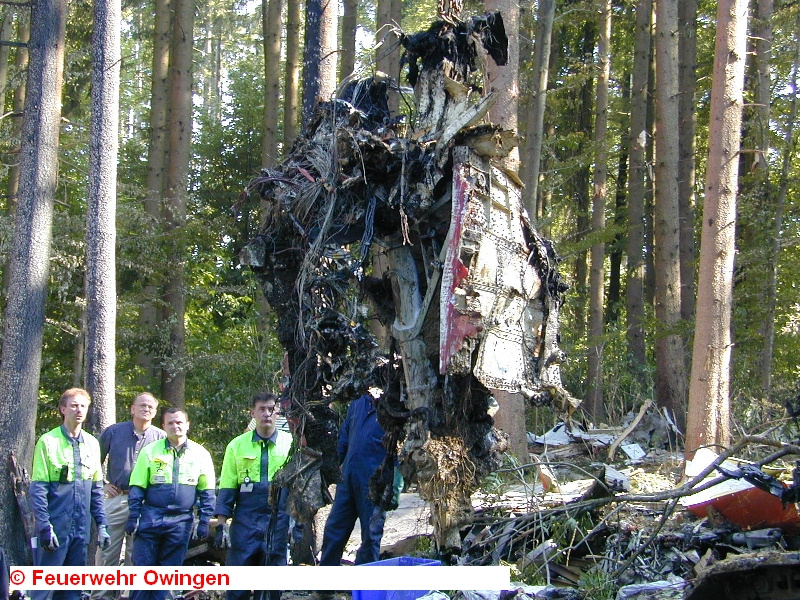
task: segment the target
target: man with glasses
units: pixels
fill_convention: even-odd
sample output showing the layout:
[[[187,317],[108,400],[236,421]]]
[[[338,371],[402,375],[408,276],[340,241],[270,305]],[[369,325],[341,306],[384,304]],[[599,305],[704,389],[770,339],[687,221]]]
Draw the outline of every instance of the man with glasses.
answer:
[[[128,504],[130,475],[137,458],[142,448],[152,442],[166,437],[166,432],[152,424],[159,402],[151,393],[143,392],[135,396],[130,408],[131,420],[110,425],[102,433],[99,439],[102,463],[107,460],[106,471],[106,482],[104,489],[106,511],[109,524],[110,544],[106,549],[98,548],[95,565],[119,567],[123,541],[126,547],[124,565],[132,566],[132,536],[125,536],[125,527],[129,514]],[[120,590],[94,590],[91,595],[93,599],[112,600],[120,595]]]
[[[215,547],[228,548],[226,566],[279,566],[287,564],[287,552],[289,517],[285,511],[286,493],[282,492],[275,508],[270,502],[270,485],[275,473],[287,462],[292,442],[291,434],[276,428],[278,413],[277,397],[273,393],[259,392],[253,397],[250,414],[255,421],[255,429],[233,439],[226,448],[221,471],[216,507],[218,524],[215,531]],[[249,597],[251,591],[229,591],[225,594],[228,600],[241,600]],[[273,600],[280,597],[280,592],[272,591],[270,596]],[[226,522],[232,516],[230,528]]]

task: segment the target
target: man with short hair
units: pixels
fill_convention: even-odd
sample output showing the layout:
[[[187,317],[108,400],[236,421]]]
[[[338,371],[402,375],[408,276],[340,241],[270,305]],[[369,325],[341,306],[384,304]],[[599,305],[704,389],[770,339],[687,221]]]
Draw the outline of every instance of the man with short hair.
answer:
[[[123,540],[126,547],[124,565],[132,566],[132,536],[126,536],[125,527],[129,517],[128,502],[130,475],[141,449],[150,443],[166,437],[166,432],[152,424],[159,402],[150,392],[142,392],[135,396],[130,408],[131,420],[113,424],[106,428],[99,437],[101,462],[106,462],[105,506],[110,537],[110,543],[107,549],[98,548],[95,564],[99,566],[119,566]],[[119,590],[93,590],[91,596],[95,599],[113,600],[121,595]]]
[[[228,548],[226,566],[286,566],[289,518],[285,510],[286,494],[281,492],[275,508],[270,502],[270,488],[274,475],[287,462],[292,443],[292,434],[276,428],[279,408],[276,395],[266,392],[260,392],[253,397],[250,414],[255,421],[255,429],[233,439],[226,448],[222,468],[216,510],[218,523],[215,538],[215,546]],[[226,594],[227,600],[241,600],[250,596],[250,592],[229,590]],[[280,598],[280,592],[271,591],[270,598]],[[226,521],[233,516],[229,530]]]
[[[129,515],[125,531],[129,534],[135,533],[133,555],[134,566],[181,566],[191,537],[202,539],[208,536],[210,519],[215,505],[215,473],[211,455],[203,446],[188,439],[189,420],[186,411],[172,407],[164,411],[162,423],[167,439],[155,441],[143,448],[139,454],[130,477]],[[131,600],[143,599],[164,600],[168,591],[131,591]],[[198,514],[197,526],[193,533],[193,513],[196,505]]]
[[[109,538],[103,503],[103,484],[99,444],[93,436],[82,430],[91,402],[88,392],[80,388],[70,388],[61,395],[58,405],[63,421],[60,426],[42,435],[35,446],[29,494],[35,519],[38,542],[38,551],[34,559],[37,566],[86,566],[91,524],[90,517],[94,518],[98,531],[98,546],[108,546]],[[59,591],[52,596],[57,600],[80,599],[80,590]],[[50,591],[33,592],[34,598],[48,598]]]

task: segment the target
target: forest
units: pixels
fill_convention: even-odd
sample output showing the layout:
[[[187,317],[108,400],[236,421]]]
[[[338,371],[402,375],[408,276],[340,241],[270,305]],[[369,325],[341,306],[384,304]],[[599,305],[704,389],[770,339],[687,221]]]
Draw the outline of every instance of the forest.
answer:
[[[267,210],[256,194],[247,194],[263,169],[276,169],[313,118],[317,102],[331,100],[343,82],[379,75],[390,81],[389,106],[394,117],[413,128],[415,114],[407,40],[437,19],[450,22],[500,10],[509,42],[508,61],[502,67],[488,60],[480,87],[501,94],[488,119],[518,133],[519,150],[505,159],[524,185],[523,199],[531,225],[553,243],[567,288],[560,311],[561,378],[588,422],[615,425],[650,398],[667,411],[693,448],[780,429],[796,439],[796,426],[785,417],[797,410],[800,339],[797,86],[800,79],[800,6],[792,0],[669,0],[569,0],[450,2],[380,0],[376,3],[270,0],[45,1],[0,3],[0,184],[4,199],[0,220],[2,355],[3,457],[12,449],[25,463],[37,435],[57,424],[56,400],[65,387],[84,386],[94,394],[93,430],[125,417],[131,397],[141,389],[189,410],[193,436],[220,457],[226,442],[248,425],[248,399],[259,389],[277,390],[286,375],[277,317],[252,270],[240,262],[240,254],[257,235]],[[528,407],[523,417],[530,432],[553,426],[553,411]],[[6,511],[13,501],[8,483],[2,482],[0,505]]]

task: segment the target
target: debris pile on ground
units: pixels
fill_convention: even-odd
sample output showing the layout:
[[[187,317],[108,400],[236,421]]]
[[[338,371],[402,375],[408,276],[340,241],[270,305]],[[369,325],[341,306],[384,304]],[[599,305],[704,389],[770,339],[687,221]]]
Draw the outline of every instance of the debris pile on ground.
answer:
[[[650,451],[647,460],[624,458],[626,465],[606,465],[585,460],[550,464],[554,471],[580,473],[580,480],[558,483],[555,490],[547,493],[540,481],[533,485],[527,509],[511,511],[502,501],[482,502],[474,523],[464,532],[461,564],[511,564],[521,580],[546,583],[580,590],[579,598],[788,598],[800,598],[800,563],[795,562],[800,543],[800,520],[795,503],[800,466],[776,464],[783,457],[800,452],[798,446],[760,437],[747,437],[720,456],[704,450],[687,466],[685,482],[673,467],[681,462],[680,456]],[[735,459],[749,443],[778,449],[755,463]],[[740,583],[721,595],[706,581],[734,571]],[[542,464],[535,462],[526,466],[535,472]],[[672,474],[668,477],[658,474],[659,470]],[[667,456],[667,464],[656,462]]]
[[[549,466],[557,483],[547,492],[536,470],[543,465],[536,463],[505,469],[485,479],[481,490],[472,497],[476,512],[474,521],[461,529],[461,549],[451,558],[468,565],[509,564],[512,568],[512,587],[504,591],[437,592],[427,600],[567,599],[572,600],[742,600],[756,598],[795,600],[800,597],[800,521],[794,501],[781,504],[781,498],[795,499],[797,464],[791,458],[800,456],[799,446],[751,435],[720,455],[702,451],[685,469],[681,455],[648,449],[646,459],[632,460],[623,455],[612,464],[595,463],[590,456]],[[389,512],[381,558],[397,556],[432,556],[430,512],[415,492],[402,493],[399,511]],[[285,591],[283,600],[305,600],[309,593]],[[746,453],[764,456],[751,463],[737,458]],[[352,558],[360,540],[356,530],[350,544]],[[348,600],[349,593],[335,593],[335,600]],[[765,518],[780,522],[781,526],[765,526]]]
[[[505,468],[485,479],[481,490],[472,497],[476,512],[475,522],[461,530],[462,546],[456,562],[471,565],[510,564],[513,570],[513,589],[505,592],[480,592],[482,598],[562,598],[600,600],[607,598],[660,600],[678,598],[800,598],[800,563],[796,562],[800,541],[797,529],[800,519],[792,502],[777,510],[768,500],[794,493],[794,468],[779,461],[800,450],[794,445],[750,437],[720,456],[696,456],[683,483],[684,463],[681,455],[650,448],[645,459],[633,460],[623,455],[613,464],[594,463],[591,457],[550,466],[558,483],[547,492],[536,472],[541,463]],[[386,557],[430,552],[429,534],[420,512],[412,510],[414,494],[403,494],[401,514],[388,513],[387,525],[393,531],[382,547]],[[732,482],[758,499],[746,505],[745,520],[737,524],[726,520],[715,505],[725,510],[726,502],[708,505],[702,496],[725,498]],[[774,494],[743,481],[730,478],[732,464],[738,464],[741,471],[765,484]],[[714,597],[714,583],[732,572],[737,585]],[[749,463],[734,459],[744,452],[763,453],[763,460]],[[764,527],[764,516],[784,521],[782,527]],[[772,477],[783,482],[779,493]],[[354,532],[353,549],[359,544]],[[733,501],[743,497],[734,491]],[[475,598],[474,593],[457,596]],[[762,593],[772,588],[773,596]]]

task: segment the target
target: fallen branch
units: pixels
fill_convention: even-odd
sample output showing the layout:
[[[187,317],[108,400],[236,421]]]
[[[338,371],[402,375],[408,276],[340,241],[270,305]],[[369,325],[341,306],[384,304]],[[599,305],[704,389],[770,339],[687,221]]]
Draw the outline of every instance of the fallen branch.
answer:
[[[611,576],[611,579],[616,581],[633,563],[655,540],[660,531],[662,530],[668,519],[673,513],[678,502],[677,498],[669,503],[667,507],[663,512],[658,524],[653,531],[645,543],[638,546],[634,552],[625,560]]]
[[[638,425],[640,423],[646,412],[653,404],[652,400],[648,399],[641,407],[637,415],[629,425],[614,441],[610,446],[608,452],[608,461],[613,461],[616,451],[621,442],[629,436]]]

